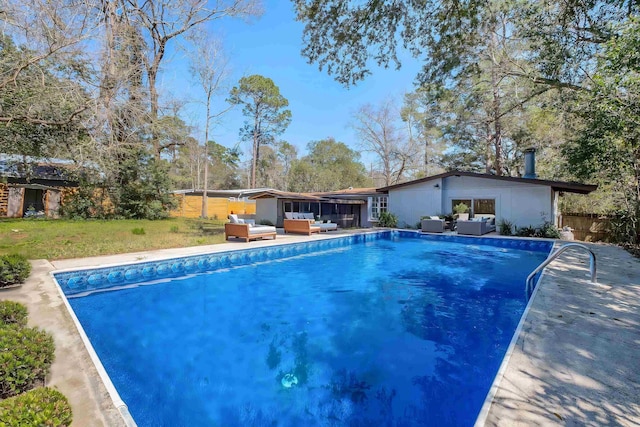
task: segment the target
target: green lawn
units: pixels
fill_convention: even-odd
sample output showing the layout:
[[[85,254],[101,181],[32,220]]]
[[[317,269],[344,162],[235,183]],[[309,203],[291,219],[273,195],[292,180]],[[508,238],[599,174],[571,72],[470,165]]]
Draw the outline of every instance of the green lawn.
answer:
[[[8,219],[0,220],[0,255],[15,253],[24,255],[30,259],[47,259],[51,260],[92,256],[202,245],[215,244],[224,242],[224,229],[222,221],[175,218],[157,221],[141,220],[90,220],[84,221],[28,219]]]

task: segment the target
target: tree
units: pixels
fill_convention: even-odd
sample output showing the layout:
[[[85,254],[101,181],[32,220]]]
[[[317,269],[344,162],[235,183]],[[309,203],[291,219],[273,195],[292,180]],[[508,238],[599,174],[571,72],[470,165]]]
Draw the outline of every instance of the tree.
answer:
[[[576,106],[576,114],[584,120],[584,127],[578,130],[578,136],[566,146],[565,153],[571,166],[580,177],[593,178],[614,183],[614,190],[622,195],[623,203],[618,213],[621,230],[616,234],[624,241],[635,244],[640,243],[640,20],[632,19],[626,23],[615,28],[618,37],[609,41],[598,64],[598,72],[593,76],[592,89],[589,93],[582,93]]]
[[[228,101],[234,105],[243,105],[243,113],[247,119],[244,126],[240,131],[240,136],[242,140],[251,142],[252,146],[250,188],[256,188],[256,174],[258,163],[260,159],[260,146],[274,142],[276,136],[282,134],[288,126],[291,120],[291,110],[285,109],[288,105],[288,100],[281,95],[279,89],[271,79],[258,75],[252,75],[240,79],[238,86],[232,88]]]
[[[395,1],[293,0],[297,11],[297,19],[305,23],[302,54],[311,62],[316,62],[344,85],[355,84],[371,73],[369,67],[372,62],[384,67],[401,65],[398,56],[398,44],[408,49],[413,56],[425,58],[424,68],[417,78],[422,83],[437,83],[444,84],[471,65],[468,60],[478,54],[486,41],[486,25],[496,12],[507,11],[509,16],[508,37],[527,42],[527,62],[512,62],[509,72],[512,76],[530,80],[537,85],[560,88],[581,88],[588,80],[594,56],[607,40],[615,35],[610,28],[612,23],[621,22],[637,13],[640,6],[637,2],[621,0],[606,2],[586,2],[579,0],[556,2],[537,0],[526,2],[502,2],[474,0],[463,2],[457,0]]]
[[[160,113],[159,91],[157,85],[159,73],[166,54],[171,42],[187,34],[197,27],[202,25],[206,22],[227,17],[246,17],[262,13],[258,3],[253,0],[227,0],[212,2],[201,0],[112,0],[108,3],[117,3],[123,8],[119,18],[129,20],[131,26],[140,29],[146,48],[143,52],[142,60],[146,73],[149,101],[149,119],[152,124],[159,119]],[[162,151],[168,147],[161,144],[154,133],[151,139],[156,158],[159,159]]]
[[[377,107],[367,104],[359,108],[353,115],[353,126],[358,136],[360,145],[364,151],[374,153],[379,162],[379,168],[384,181],[384,186],[392,185],[402,181],[407,173],[419,168],[420,164],[418,158],[419,148],[414,139],[408,138],[404,126],[399,126],[400,115],[391,99],[387,99]]]
[[[191,72],[199,84],[204,94],[205,116],[204,142],[205,158],[208,159],[207,148],[211,121],[219,118],[230,109],[229,107],[220,109],[214,112],[213,107],[214,96],[221,90],[224,83],[228,76],[228,59],[224,56],[221,44],[216,40],[209,40],[200,38],[195,41],[196,50],[191,58]],[[208,185],[208,168],[209,162],[205,161],[204,165],[203,194],[207,195]],[[208,197],[202,197],[201,217],[206,218],[208,214]]]
[[[282,167],[281,182],[275,187],[285,189],[289,188],[289,177],[293,162],[297,159],[297,148],[293,145],[285,141],[279,141],[278,146],[277,155],[279,163]]]
[[[291,167],[288,191],[305,192],[331,191],[351,187],[362,187],[371,185],[371,180],[367,177],[365,167],[359,160],[361,155],[356,151],[352,150],[343,143],[331,138],[318,141],[313,141],[308,144],[309,154],[301,159],[293,162]]]
[[[441,130],[437,128],[438,112],[438,103],[425,97],[421,88],[413,92],[405,94],[404,99],[404,103],[400,111],[400,115],[406,125],[410,141],[422,150],[422,170],[415,176],[419,178],[442,172],[440,165],[440,161],[442,157],[445,146]]]
[[[14,0],[3,3],[0,9],[0,20],[3,24],[0,61],[0,92],[4,98],[19,94],[18,88],[30,81],[37,84],[34,90],[20,93],[19,102],[9,108],[0,109],[0,123],[23,123],[42,126],[61,127],[69,125],[77,126],[83,113],[88,110],[91,103],[83,85],[91,76],[91,70],[85,54],[86,40],[102,24],[94,12],[97,5],[94,1],[70,2],[62,0]],[[60,108],[47,108],[46,104]]]
[[[86,139],[88,135],[83,122],[87,118],[86,110],[89,96],[82,86],[75,81],[75,69],[84,72],[84,64],[78,61],[70,61],[57,62],[59,58],[51,56],[40,61],[37,66],[33,65],[25,68],[15,75],[12,82],[0,88],[0,137],[3,142],[3,152],[40,157],[51,157],[56,153],[61,151],[60,147],[76,145],[79,140]],[[8,76],[36,54],[25,47],[18,47],[10,37],[0,35],[0,76]]]
[[[272,147],[268,146],[262,147],[260,160],[258,163],[258,176],[257,187],[267,187],[281,189],[288,189],[289,175],[293,163],[297,157],[297,152],[296,147],[285,141],[279,141]]]
[[[210,141],[207,145],[207,163],[209,163],[209,169],[211,172],[208,176],[209,182],[206,187],[221,189],[238,188],[241,186],[241,179],[239,175],[240,151],[236,148],[228,148],[219,144],[214,141]]]

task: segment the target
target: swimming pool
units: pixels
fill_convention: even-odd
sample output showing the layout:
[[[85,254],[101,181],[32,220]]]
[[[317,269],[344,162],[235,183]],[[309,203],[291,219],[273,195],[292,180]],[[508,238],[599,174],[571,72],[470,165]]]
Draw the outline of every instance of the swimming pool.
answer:
[[[379,234],[211,256],[109,269],[60,273],[55,275],[115,386],[139,426],[174,425],[280,425],[473,425],[527,302],[523,283],[528,273],[547,257],[551,242],[491,239],[419,237],[416,233],[388,232]],[[153,278],[148,287],[130,284],[146,275]]]

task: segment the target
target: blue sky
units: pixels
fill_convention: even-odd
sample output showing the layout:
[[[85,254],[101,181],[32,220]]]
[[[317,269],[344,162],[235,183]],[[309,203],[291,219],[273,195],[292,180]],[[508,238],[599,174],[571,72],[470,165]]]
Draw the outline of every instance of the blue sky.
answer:
[[[365,103],[376,103],[391,95],[401,102],[403,93],[413,90],[413,81],[420,67],[419,62],[407,56],[400,71],[372,66],[373,74],[356,86],[346,89],[325,72],[319,70],[317,64],[310,64],[301,56],[303,24],[295,21],[293,7],[290,1],[268,1],[263,16],[249,23],[234,19],[209,23],[211,32],[222,37],[232,70],[232,76],[228,83],[230,88],[244,75],[258,74],[271,78],[280,89],[281,94],[289,100],[292,117],[291,124],[281,138],[298,147],[299,156],[306,154],[306,143],[331,136],[353,148],[357,148],[357,137],[349,126],[351,113]],[[197,85],[193,84],[187,70],[186,61],[175,54],[165,65],[163,86],[165,91],[182,100],[189,101],[199,97]],[[212,139],[225,146],[234,147],[239,140],[239,130],[245,120],[239,107],[226,114],[222,125],[212,129]],[[182,113],[184,120],[198,128],[203,129],[204,107],[195,103],[188,103]],[[216,102],[221,105],[225,104],[226,91]],[[240,144],[243,152],[247,151],[245,144]],[[368,162],[366,154],[362,160]],[[201,137],[201,133],[193,136]]]

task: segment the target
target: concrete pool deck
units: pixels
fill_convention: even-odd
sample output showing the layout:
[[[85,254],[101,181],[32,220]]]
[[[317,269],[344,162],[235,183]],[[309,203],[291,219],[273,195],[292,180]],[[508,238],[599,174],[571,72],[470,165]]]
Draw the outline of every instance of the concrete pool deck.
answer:
[[[598,284],[591,284],[588,279],[588,256],[572,250],[562,255],[547,268],[523,325],[523,329],[505,366],[503,378],[497,383],[495,396],[480,422],[485,425],[511,426],[516,425],[640,425],[640,266],[640,262],[621,248],[610,245],[587,244],[596,254],[598,261]],[[18,300],[29,308],[29,325],[43,328],[53,334],[56,344],[56,358],[46,384],[58,389],[68,397],[73,409],[74,426],[125,426],[124,421],[113,404],[88,354],[50,274],[54,270],[99,266],[152,260],[329,238],[348,234],[336,232],[317,236],[278,235],[278,239],[246,243],[242,242],[80,259],[52,261],[34,260],[32,274],[22,287],[0,291],[0,299]]]

